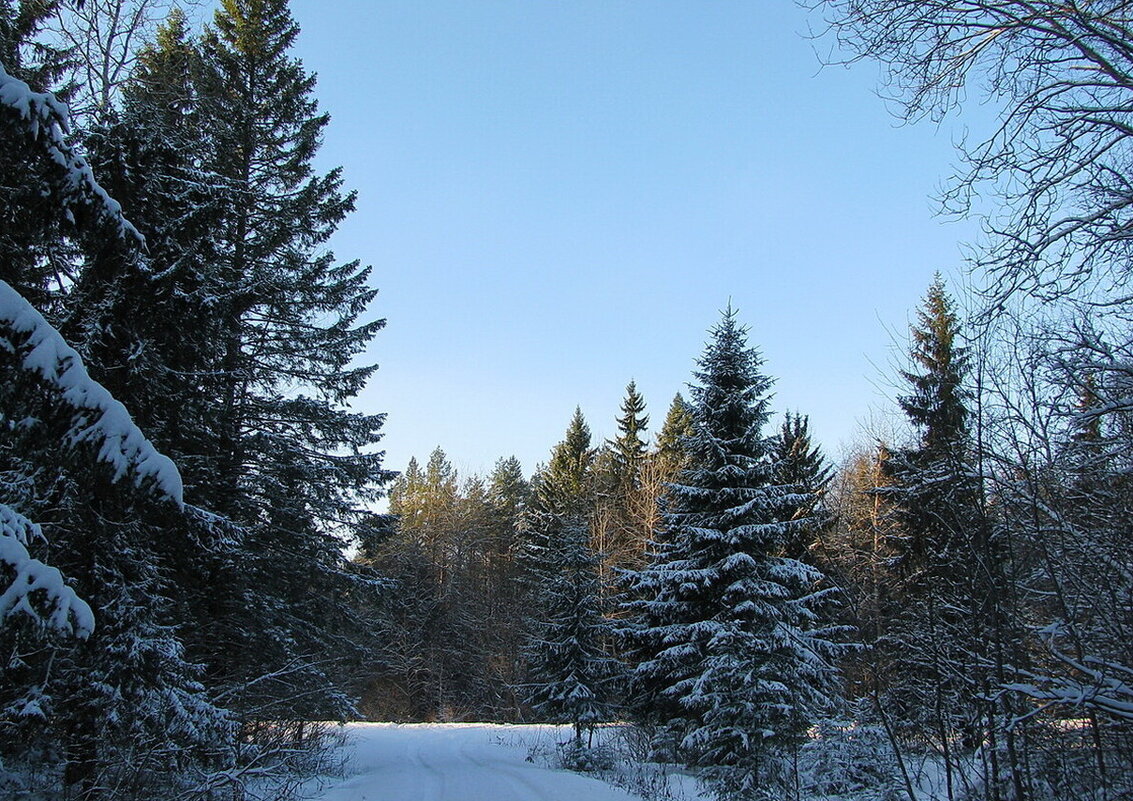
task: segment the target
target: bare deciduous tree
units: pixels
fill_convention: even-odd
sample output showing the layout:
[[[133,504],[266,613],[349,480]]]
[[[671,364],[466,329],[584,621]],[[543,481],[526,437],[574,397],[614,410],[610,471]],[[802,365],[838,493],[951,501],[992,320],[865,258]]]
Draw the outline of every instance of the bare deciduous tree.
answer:
[[[1128,303],[1133,245],[1133,6],[1125,0],[815,0],[807,4],[822,10],[833,34],[852,60],[877,59],[883,64],[886,94],[899,103],[905,119],[940,118],[975,91],[1001,108],[998,126],[975,144],[962,148],[969,171],[945,195],[946,210],[968,213],[974,195],[990,188],[1003,202],[1001,211],[984,218],[989,240],[977,262],[989,272],[992,307],[1018,291],[1045,298],[1073,295],[1093,303]]]
[[[167,18],[175,6],[183,8],[198,5],[198,0],[175,2],[171,0],[86,0],[82,3],[71,3],[52,23],[48,31],[59,46],[69,51],[71,68],[69,78],[73,85],[70,106],[72,115],[82,120],[98,119],[111,108],[121,87],[130,76],[139,52],[152,37],[158,25]]]

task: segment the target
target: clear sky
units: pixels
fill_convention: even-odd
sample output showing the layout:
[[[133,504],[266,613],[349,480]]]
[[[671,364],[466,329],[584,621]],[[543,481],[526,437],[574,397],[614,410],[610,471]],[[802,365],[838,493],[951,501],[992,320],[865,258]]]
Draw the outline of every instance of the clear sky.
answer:
[[[954,171],[957,126],[900,126],[876,92],[876,67],[822,68],[817,53],[831,44],[807,39],[808,13],[786,0],[294,0],[293,11],[302,28],[297,54],[320,77],[316,95],[332,116],[319,164],[344,166],[346,185],[359,191],[358,209],[332,243],[338,257],[371,263],[379,293],[373,312],[389,321],[366,356],[381,367],[357,405],[367,411],[386,411],[387,466],[396,470],[440,444],[462,472],[488,470],[499,456],[517,455],[529,472],[562,436],[575,405],[580,405],[598,439],[614,435],[614,416],[631,377],[645,395],[656,431],[675,392],[683,391],[711,326],[731,299],[776,380],[774,407],[804,412],[831,457],[856,436],[858,421],[887,405],[883,373],[903,344],[911,314],[937,270],[952,275],[963,265],[959,243],[972,238],[974,226],[937,218],[931,197]]]

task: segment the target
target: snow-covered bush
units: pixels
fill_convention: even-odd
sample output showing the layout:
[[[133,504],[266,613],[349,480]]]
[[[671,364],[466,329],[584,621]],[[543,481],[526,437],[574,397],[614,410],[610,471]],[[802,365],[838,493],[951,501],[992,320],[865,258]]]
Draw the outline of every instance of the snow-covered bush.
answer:
[[[861,801],[877,799],[894,799],[901,791],[897,776],[897,771],[885,733],[880,727],[864,723],[838,720],[823,720],[814,728],[812,737],[800,748],[799,757],[800,782],[806,795],[851,797]]]
[[[614,770],[618,761],[618,757],[613,747],[608,745],[602,745],[588,746],[577,740],[573,739],[558,745],[558,758],[559,766],[565,769],[585,773],[600,773]]]

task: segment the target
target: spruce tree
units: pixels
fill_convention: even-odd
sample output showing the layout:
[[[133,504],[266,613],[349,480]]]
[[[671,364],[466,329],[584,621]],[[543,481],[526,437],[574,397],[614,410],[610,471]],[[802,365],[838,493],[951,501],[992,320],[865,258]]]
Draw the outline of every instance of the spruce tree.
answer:
[[[620,413],[616,420],[618,434],[613,440],[607,440],[596,465],[596,505],[592,525],[596,547],[605,554],[603,569],[604,577],[613,569],[640,566],[655,514],[655,497],[645,435],[649,417],[645,413],[645,402],[632,380],[627,386]]]
[[[630,381],[626,388],[626,393],[621,405],[621,413],[617,420],[618,436],[606,443],[611,452],[615,487],[620,494],[627,495],[639,487],[641,472],[647,451],[646,441],[643,435],[648,426],[649,419],[645,412],[645,401],[636,388],[635,381]]]
[[[819,446],[812,442],[808,417],[788,412],[785,416],[778,435],[774,441],[775,483],[792,488],[800,496],[800,502],[790,507],[788,520],[807,518],[813,521],[789,540],[784,552],[788,557],[809,561],[808,553],[822,531],[830,522],[830,516],[821,505],[834,471],[826,461]]]
[[[39,529],[52,543],[53,555],[91,606],[73,624],[89,636],[81,643],[50,642],[33,647],[29,629],[1,632],[4,667],[0,736],[6,760],[40,759],[40,790],[84,797],[110,785],[126,796],[148,797],[183,790],[186,773],[224,764],[219,748],[230,731],[227,719],[205,696],[198,667],[186,658],[174,602],[175,550],[187,546],[194,513],[183,502],[182,479],[170,460],[156,451],[118,400],[89,375],[81,358],[37,310],[5,284],[0,285],[0,326],[5,341],[0,412],[7,434],[0,456],[4,492],[0,508],[13,513],[12,503],[42,521]],[[0,67],[0,159],[13,192],[2,195],[5,220],[29,223],[16,236],[53,242],[82,261],[138,267],[142,261],[139,236],[66,136],[66,112],[52,95],[35,92]],[[50,625],[61,630],[82,607],[59,577],[32,559],[24,559],[21,580],[49,581],[36,588],[55,609]],[[45,261],[4,258],[6,276],[58,320],[58,299],[42,292]],[[28,535],[35,530],[24,515],[8,514],[3,535],[22,546],[40,547]],[[13,545],[3,542],[3,572],[13,566]],[[0,9],[2,35],[10,35],[10,7]],[[6,588],[6,603],[19,598],[21,586]]]
[[[671,481],[687,465],[689,458],[687,443],[693,429],[693,416],[691,407],[681,394],[677,393],[674,397],[667,412],[666,417],[658,436],[653,461],[657,464],[664,481]]]
[[[886,465],[893,484],[883,492],[898,505],[904,539],[899,544],[903,569],[920,584],[928,584],[964,573],[963,560],[970,553],[967,544],[977,522],[979,488],[973,479],[968,403],[971,396],[964,383],[968,372],[967,352],[959,343],[959,321],[941,278],[937,276],[927,293],[911,333],[910,359],[915,369],[901,371],[912,392],[897,399],[917,434],[917,442],[911,447],[892,449]]]
[[[367,283],[369,272],[356,262],[337,264],[325,244],[354,203],[354,194],[343,193],[340,169],[318,176],[311,167],[328,119],[312,97],[315,80],[289,52],[299,31],[284,0],[224,0],[202,39],[198,91],[199,122],[207,132],[202,168],[223,180],[225,212],[215,227],[217,293],[213,306],[217,321],[216,408],[207,425],[215,444],[207,482],[200,487],[202,504],[239,524],[244,531],[237,561],[216,564],[217,582],[230,591],[215,598],[209,670],[245,707],[245,715],[299,720],[343,716],[351,707],[326,665],[353,649],[350,632],[363,625],[343,602],[354,583],[343,561],[344,539],[369,519],[364,505],[377,497],[387,476],[374,449],[384,417],[347,412],[346,405],[360,391],[375,367],[354,365],[355,358],[382,326],[382,321],[357,323],[376,293]],[[237,623],[250,616],[259,621],[254,630]],[[280,677],[271,683],[256,681],[269,673]]]
[[[522,543],[519,554],[530,599],[537,606],[542,592],[537,577],[539,569],[563,520],[571,516],[588,521],[594,509],[594,469],[597,453],[591,445],[591,433],[580,408],[576,407],[563,439],[553,447],[548,464],[538,467],[532,481],[531,500],[525,511],[521,525]],[[537,620],[540,613],[532,610]]]
[[[553,449],[548,464],[537,472],[534,490],[537,511],[580,512],[591,504],[593,485],[593,469],[597,453],[591,444],[591,432],[580,409],[576,407],[563,439]]]
[[[539,567],[545,601],[543,618],[537,623],[535,635],[528,647],[528,702],[542,719],[554,723],[569,723],[574,728],[575,747],[581,747],[582,733],[615,716],[615,691],[622,672],[621,663],[607,654],[606,650],[613,635],[612,626],[603,614],[599,573],[599,559],[589,546],[590,535],[585,519],[569,514],[558,518],[554,537]]]
[[[649,566],[633,576],[631,608],[640,616],[633,638],[641,658],[634,675],[650,709],[683,760],[704,769],[703,774],[720,796],[752,798],[773,794],[782,779],[785,753],[799,744],[818,713],[829,704],[836,673],[831,661],[838,649],[814,614],[824,591],[814,591],[822,576],[815,569],[783,555],[789,536],[807,520],[786,520],[795,493],[775,483],[772,443],[761,431],[768,419],[770,379],[762,373],[760,355],[746,344],[746,332],[730,308],[714,330],[700,362],[693,391],[693,433],[687,441],[690,462],[669,492],[669,507],[663,518],[665,533]]]
[[[970,392],[966,386],[969,358],[960,341],[960,322],[942,279],[938,275],[928,290],[911,332],[910,369],[901,372],[911,391],[898,400],[917,435],[915,444],[891,450],[883,466],[887,481],[875,492],[891,506],[894,524],[890,543],[899,611],[888,623],[882,654],[895,663],[888,698],[897,716],[935,731],[944,765],[947,790],[953,792],[961,765],[958,750],[972,748],[980,741],[998,744],[999,727],[1011,717],[1010,700],[995,696],[993,686],[1006,680],[1004,646],[1009,638],[1003,611],[1007,598],[1004,557],[994,526],[985,510],[978,458],[970,432]],[[997,756],[991,774],[1000,774]]]

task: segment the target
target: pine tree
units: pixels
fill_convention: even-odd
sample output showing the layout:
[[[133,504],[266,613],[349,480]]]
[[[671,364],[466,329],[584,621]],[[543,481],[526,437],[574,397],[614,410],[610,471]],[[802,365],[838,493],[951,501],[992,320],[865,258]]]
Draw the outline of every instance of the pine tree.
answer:
[[[685,762],[700,766],[719,794],[746,798],[772,793],[781,775],[783,754],[801,742],[807,728],[828,701],[836,673],[830,661],[838,649],[814,614],[824,591],[813,591],[821,576],[818,571],[782,554],[792,532],[807,523],[804,519],[788,521],[788,505],[798,502],[794,493],[773,483],[772,442],[761,433],[769,415],[769,379],[761,371],[761,357],[746,344],[746,333],[730,308],[715,328],[700,362],[693,394],[694,431],[687,442],[691,461],[670,491],[670,506],[663,519],[665,534],[650,565],[633,577],[631,607],[640,617],[634,638],[642,658],[634,674],[640,688]]]

